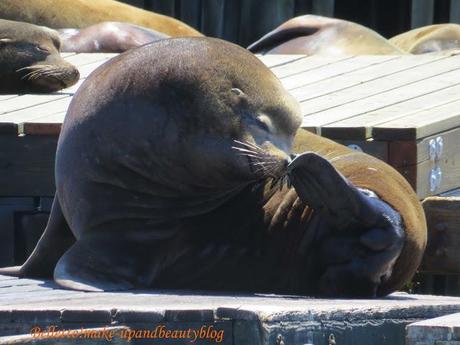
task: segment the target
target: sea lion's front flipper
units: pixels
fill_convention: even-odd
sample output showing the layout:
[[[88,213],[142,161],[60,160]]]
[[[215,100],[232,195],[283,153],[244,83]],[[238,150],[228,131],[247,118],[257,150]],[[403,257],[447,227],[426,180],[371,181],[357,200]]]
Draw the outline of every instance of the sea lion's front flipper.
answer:
[[[10,275],[24,277],[51,278],[56,264],[59,259],[75,240],[73,235],[62,213],[59,200],[56,194],[54,199],[49,219],[44,232],[37,244],[33,252],[22,266],[10,267],[0,269],[0,274]]]
[[[296,157],[291,163],[288,169],[290,180],[301,200],[316,210],[323,224],[323,234],[320,241],[317,245],[321,262],[324,266],[324,272],[319,282],[320,293],[328,295],[367,296],[374,296],[379,285],[391,275],[393,266],[401,251],[404,243],[404,231],[400,215],[386,203],[378,198],[373,192],[357,188],[335,169],[333,165],[323,157],[311,152],[306,152]]]
[[[165,242],[153,239],[133,238],[140,234],[133,230],[129,235],[122,235],[105,231],[96,232],[82,237],[65,253],[59,261],[54,272],[54,280],[60,285],[66,288],[85,291],[118,291],[131,289],[137,287],[150,287],[157,265],[166,251],[162,246]]]

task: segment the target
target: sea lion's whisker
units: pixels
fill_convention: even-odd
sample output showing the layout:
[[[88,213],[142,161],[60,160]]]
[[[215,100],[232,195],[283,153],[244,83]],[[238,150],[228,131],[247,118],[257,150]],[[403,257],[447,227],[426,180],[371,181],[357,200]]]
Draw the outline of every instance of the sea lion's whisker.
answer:
[[[246,152],[251,153],[257,155],[261,155],[257,152],[246,149],[237,147],[233,147],[231,148],[237,150],[241,152]]]
[[[257,155],[250,154],[244,153],[240,153],[239,155],[241,156],[250,157],[258,159],[261,159],[261,157]]]
[[[243,142],[236,140],[233,141],[235,142],[246,147],[248,147],[256,150],[260,152],[265,153],[265,152],[261,147],[256,144],[254,144],[247,142]]]

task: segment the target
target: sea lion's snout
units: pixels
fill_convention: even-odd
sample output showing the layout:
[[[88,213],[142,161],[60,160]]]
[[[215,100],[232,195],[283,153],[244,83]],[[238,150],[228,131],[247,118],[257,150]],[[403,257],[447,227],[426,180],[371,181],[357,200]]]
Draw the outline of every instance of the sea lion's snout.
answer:
[[[0,58],[0,79],[5,82],[0,87],[0,93],[48,92],[54,92],[74,85],[79,79],[79,72],[74,66],[66,61],[60,56],[59,51],[61,44],[58,34],[55,30],[31,24],[0,19],[0,31],[9,39],[1,41]]]
[[[27,80],[30,84],[32,89],[37,92],[54,92],[74,85],[79,79],[79,72],[75,67],[70,64],[68,64],[63,61],[63,63],[59,65],[51,64],[37,64],[22,69],[20,70],[26,72],[22,78],[23,80]]]
[[[236,151],[238,155],[245,157],[247,164],[252,175],[257,179],[273,178],[276,179],[286,176],[288,167],[291,161],[290,155],[278,148],[271,142],[265,142],[260,145],[254,142],[246,141],[241,141],[235,140],[232,148]]]

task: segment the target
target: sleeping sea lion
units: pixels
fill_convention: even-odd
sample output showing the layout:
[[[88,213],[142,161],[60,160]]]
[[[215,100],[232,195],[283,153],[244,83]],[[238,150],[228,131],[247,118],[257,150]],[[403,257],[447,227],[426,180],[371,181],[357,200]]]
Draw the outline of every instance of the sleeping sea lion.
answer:
[[[105,21],[114,21],[131,23],[152,29],[170,36],[203,36],[199,32],[186,24],[174,18],[148,11],[113,0],[2,0],[0,3],[0,18],[27,22],[56,29],[63,28],[82,28]]]
[[[401,175],[381,161],[318,136],[297,131],[301,122],[299,105],[267,67],[247,50],[227,42],[209,38],[176,38],[155,42],[119,55],[94,71],[76,93],[68,109],[59,139],[56,160],[56,193],[48,225],[34,252],[22,267],[4,269],[0,272],[29,277],[53,277],[57,283],[66,288],[89,291],[130,289],[139,287],[250,291],[335,296],[369,296],[384,295],[402,287],[415,271],[421,259],[426,240],[426,226],[422,209],[412,189]],[[306,153],[292,154],[293,145]]]
[[[162,39],[168,38],[169,36],[153,30],[129,23],[113,22],[104,22],[81,29],[58,29],[62,42],[61,52],[91,53],[100,52],[111,53],[119,53],[134,48]]]
[[[349,21],[313,15],[304,15],[289,20],[279,26],[248,47],[251,52],[262,54],[294,54],[339,56],[348,55],[378,55],[405,54],[401,50],[392,44],[386,39],[374,31],[361,25]]]
[[[61,42],[58,34],[55,30],[26,23],[12,21],[0,19],[0,93],[48,92],[52,92],[75,85],[79,78],[79,72],[75,67],[61,58],[59,51]]]
[[[390,42],[402,50],[412,54],[419,54],[437,52],[453,49],[460,49],[460,24],[447,23],[449,24],[439,24],[426,26],[414,29],[395,36],[390,39]]]

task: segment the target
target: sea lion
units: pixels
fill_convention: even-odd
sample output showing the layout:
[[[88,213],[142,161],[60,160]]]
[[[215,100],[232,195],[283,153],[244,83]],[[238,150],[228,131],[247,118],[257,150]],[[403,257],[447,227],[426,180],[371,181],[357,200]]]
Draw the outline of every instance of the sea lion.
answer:
[[[30,277],[54,275],[55,281],[63,287],[88,291],[129,289],[138,287],[252,291],[333,296],[373,296],[386,294],[402,287],[418,266],[426,241],[426,227],[422,208],[408,183],[395,170],[375,158],[306,132],[296,133],[301,122],[300,107],[270,70],[247,50],[228,42],[210,38],[176,38],[155,42],[119,55],[94,71],[76,93],[68,109],[59,139],[56,158],[56,193],[48,226],[34,251],[22,267],[5,269],[0,272]],[[295,147],[310,151],[299,155],[291,155],[293,141]],[[294,187],[285,184],[287,177]]]
[[[248,47],[251,52],[262,54],[294,54],[339,56],[348,55],[378,55],[405,54],[401,50],[392,44],[386,39],[374,31],[361,25],[349,21],[313,15],[304,15],[289,20],[279,26]]]
[[[390,42],[402,50],[412,54],[421,54],[426,53],[439,52],[447,50],[460,48],[460,24],[447,23],[449,24],[439,24],[426,26],[414,29],[400,34],[391,38]]]
[[[76,83],[79,78],[79,72],[75,67],[60,57],[59,52],[61,42],[57,32],[48,28],[38,26],[31,24],[0,19],[0,93],[48,92],[52,92],[69,87]]]
[[[81,29],[59,29],[58,31],[62,41],[61,52],[92,53],[99,52],[114,53],[120,53],[133,48],[162,39],[168,38],[169,36],[153,30],[129,23],[113,22],[103,22]]]
[[[203,36],[199,32],[186,24],[174,18],[148,11],[113,0],[5,0],[0,1],[0,18],[27,22],[56,29],[65,28],[84,28],[97,23],[108,21],[114,21],[131,23],[155,30],[170,36]]]

